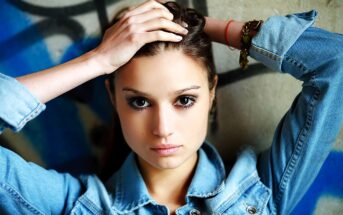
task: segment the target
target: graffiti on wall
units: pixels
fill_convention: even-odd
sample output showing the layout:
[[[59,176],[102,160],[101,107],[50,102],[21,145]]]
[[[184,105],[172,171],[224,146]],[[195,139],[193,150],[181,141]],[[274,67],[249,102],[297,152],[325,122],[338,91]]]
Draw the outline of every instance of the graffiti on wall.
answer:
[[[118,0],[94,0],[66,6],[51,7],[35,4],[29,1],[9,0],[2,3],[0,7],[0,29],[7,29],[0,32],[0,46],[2,50],[0,54],[0,72],[15,77],[53,66],[53,65],[64,62],[90,50],[98,44],[101,36],[92,37],[87,34],[84,25],[73,17],[95,13],[97,18],[93,23],[98,25],[102,33],[111,22],[106,8],[118,4]],[[28,145],[38,152],[43,165],[48,168],[52,168],[63,172],[67,171],[75,174],[95,172],[99,165],[97,155],[94,151],[104,146],[97,139],[97,132],[92,133],[95,129],[86,127],[83,115],[91,114],[97,123],[97,127],[110,124],[112,118],[110,104],[103,86],[104,78],[97,78],[48,103],[47,110],[34,120],[22,130],[21,134],[26,142],[35,144]],[[317,178],[303,199],[292,214],[310,214],[314,212],[317,203],[322,196],[332,196],[343,199],[343,173],[338,173],[339,165],[343,163],[343,154],[338,152],[332,152],[329,156]],[[243,73],[239,70],[228,71],[219,74],[219,88],[226,85],[270,71],[260,64],[251,65],[249,72]],[[49,38],[57,35],[67,37],[71,42],[63,51],[57,62],[53,59],[51,51],[45,42]],[[208,14],[206,1],[186,0],[180,0],[179,3],[192,6],[204,14]],[[11,138],[0,137],[0,144],[16,151],[11,142]],[[33,22],[32,16],[40,18]]]

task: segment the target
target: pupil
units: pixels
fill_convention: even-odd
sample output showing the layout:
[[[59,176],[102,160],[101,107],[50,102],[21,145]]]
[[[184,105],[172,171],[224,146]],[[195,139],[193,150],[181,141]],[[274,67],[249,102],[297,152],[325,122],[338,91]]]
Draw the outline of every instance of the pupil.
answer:
[[[185,97],[181,99],[181,103],[184,105],[188,103],[189,99],[190,98]]]
[[[143,99],[138,99],[137,102],[138,106],[144,106],[145,104],[145,100]]]

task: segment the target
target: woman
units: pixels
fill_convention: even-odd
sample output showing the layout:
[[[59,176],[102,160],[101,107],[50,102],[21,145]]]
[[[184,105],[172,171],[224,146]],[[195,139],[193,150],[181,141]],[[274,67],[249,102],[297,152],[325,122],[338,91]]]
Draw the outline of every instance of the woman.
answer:
[[[0,75],[0,94],[3,99],[0,109],[0,130],[9,127],[16,131],[20,130],[26,122],[38,115],[46,107],[42,104],[96,76],[114,73],[106,83],[114,108],[118,115],[125,140],[134,153],[130,154],[121,168],[104,184],[95,176],[84,176],[76,178],[69,175],[46,170],[24,161],[12,152],[0,148],[0,164],[2,168],[0,179],[0,212],[7,214],[210,214],[289,214],[314,179],[329,151],[342,124],[343,114],[341,109],[343,85],[343,55],[341,49],[343,42],[342,36],[311,27],[317,13],[312,12],[284,17],[270,17],[261,27],[261,22],[228,22],[210,19],[205,20],[193,10],[183,10],[173,3],[160,4],[154,1],[148,1],[131,9],[113,26],[106,31],[103,41],[98,48],[65,64],[26,76],[17,78],[20,84],[10,77]],[[242,66],[246,65],[244,51],[271,68],[290,74],[304,82],[302,90],[278,126],[271,148],[258,156],[249,148],[242,152],[227,175],[220,157],[212,146],[204,141],[206,135],[208,116],[214,100],[217,80],[211,59],[210,42],[204,31],[215,41],[223,42],[242,50]],[[247,39],[241,44],[242,28]]]

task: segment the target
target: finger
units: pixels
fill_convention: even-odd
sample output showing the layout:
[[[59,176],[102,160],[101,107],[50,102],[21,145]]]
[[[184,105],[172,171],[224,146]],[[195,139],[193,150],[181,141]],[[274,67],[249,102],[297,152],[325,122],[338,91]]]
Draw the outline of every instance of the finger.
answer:
[[[159,8],[155,8],[157,9],[152,9],[140,14],[132,16],[128,18],[127,17],[127,22],[130,23],[143,23],[149,20],[157,18],[164,18],[169,20],[173,20],[173,16],[172,13],[171,13]]]
[[[117,30],[124,30],[129,25],[135,23],[139,23],[144,22],[149,19],[152,19],[159,16],[161,17],[165,17],[166,19],[173,20],[173,15],[167,8],[153,0],[151,0],[143,3],[137,6],[129,11],[123,15],[120,21],[120,28]]]
[[[181,25],[185,28],[189,27],[188,26],[188,24],[186,22],[182,21]]]
[[[156,0],[157,2],[163,4],[167,2],[169,0]]]
[[[164,30],[170,32],[178,34],[182,34],[184,35],[188,33],[188,30],[184,28],[180,25],[172,21],[162,18],[155,18],[157,19],[150,20],[142,24],[141,25],[141,30],[146,31]]]
[[[125,13],[124,18],[125,18],[136,15],[143,13],[152,9],[158,9],[158,8],[170,13],[168,9],[166,7],[159,3],[153,0],[149,0],[137,6],[132,7]]]
[[[121,31],[119,31],[119,30],[121,23],[118,22],[116,23],[106,30],[104,35],[103,38],[106,38],[110,36],[114,37],[121,33]]]
[[[142,34],[141,40],[144,44],[153,42],[158,41],[165,41],[176,42],[180,42],[183,38],[179,35],[177,35],[173,33],[167,32],[160,30],[159,31],[155,31],[143,33]]]

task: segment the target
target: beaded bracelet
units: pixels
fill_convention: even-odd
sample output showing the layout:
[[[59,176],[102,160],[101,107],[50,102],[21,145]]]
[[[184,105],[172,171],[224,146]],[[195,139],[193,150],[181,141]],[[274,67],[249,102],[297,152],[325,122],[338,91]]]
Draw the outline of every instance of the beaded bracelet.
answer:
[[[241,41],[241,47],[240,56],[239,60],[240,66],[243,70],[246,70],[248,67],[248,62],[249,50],[251,46],[252,38],[259,30],[264,21],[260,20],[254,20],[252,21],[246,22],[243,26],[242,30]]]

